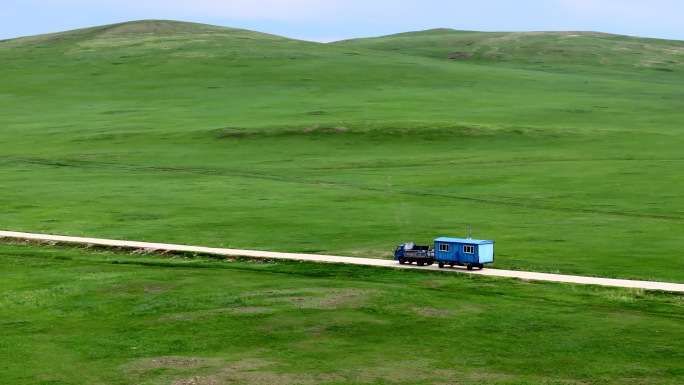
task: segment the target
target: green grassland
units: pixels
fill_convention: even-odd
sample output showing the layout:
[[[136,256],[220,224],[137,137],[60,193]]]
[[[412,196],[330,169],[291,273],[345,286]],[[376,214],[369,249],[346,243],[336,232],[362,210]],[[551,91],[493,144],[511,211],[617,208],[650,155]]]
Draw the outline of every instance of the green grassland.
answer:
[[[682,132],[684,89],[680,42],[656,42],[666,61],[655,66],[640,65],[629,50],[611,50],[609,62],[587,60],[583,50],[603,51],[579,41],[563,49],[574,54],[551,56],[543,69],[501,49],[504,59],[450,60],[417,48],[424,34],[409,35],[399,53],[350,43],[318,44],[241,30],[175,22],[145,21],[0,42],[0,186],[0,229],[282,251],[296,251],[387,258],[396,244],[407,241],[428,242],[439,236],[465,236],[471,226],[475,237],[496,240],[496,267],[590,275],[684,282],[681,235],[684,231]],[[634,44],[630,47],[645,57],[656,51]],[[534,36],[554,45],[558,36]],[[609,38],[627,44],[630,38]]]
[[[680,294],[499,279],[451,273],[276,261],[220,260],[183,254],[160,256],[144,254],[0,243],[0,327],[0,358],[3,383],[16,384],[371,384],[681,384],[684,377],[681,363],[684,358],[684,301]]]

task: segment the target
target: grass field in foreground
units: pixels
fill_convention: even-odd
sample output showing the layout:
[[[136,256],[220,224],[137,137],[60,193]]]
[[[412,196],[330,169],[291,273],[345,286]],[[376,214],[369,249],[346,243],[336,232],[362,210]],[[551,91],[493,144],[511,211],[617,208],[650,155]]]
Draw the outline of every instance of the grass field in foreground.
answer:
[[[609,53],[619,66],[584,60],[598,50],[577,39],[571,56],[556,55],[559,72],[540,67],[503,68],[357,48],[297,41],[248,31],[171,22],[147,21],[0,42],[0,122],[0,229],[214,246],[385,257],[401,241],[426,243],[439,236],[465,236],[471,226],[476,237],[496,240],[496,267],[615,277],[683,282],[684,173],[682,151],[684,80],[676,62],[667,71],[632,64],[632,53],[642,58],[658,52],[639,45]],[[678,42],[658,42],[660,50],[678,51]],[[519,55],[510,58],[520,67]]]
[[[4,384],[216,384],[335,384],[352,383],[385,384],[633,384],[637,383],[680,384],[684,379],[681,363],[684,358],[684,303],[681,295],[635,290],[518,281],[453,274],[275,261],[219,260],[178,256],[174,258],[120,254],[111,252],[2,244],[0,248],[0,268],[4,274],[0,286],[0,361]]]

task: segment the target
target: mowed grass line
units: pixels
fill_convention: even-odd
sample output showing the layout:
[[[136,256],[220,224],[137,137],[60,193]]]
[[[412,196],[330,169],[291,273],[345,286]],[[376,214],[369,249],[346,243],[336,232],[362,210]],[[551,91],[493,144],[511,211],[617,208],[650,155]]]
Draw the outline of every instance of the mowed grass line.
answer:
[[[446,383],[480,384],[597,383],[630,384],[636,382],[676,384],[682,381],[682,296],[636,290],[515,281],[420,271],[399,271],[339,265],[322,265],[281,261],[215,260],[188,255],[169,258],[108,252],[5,244],[0,246],[0,263],[5,277],[0,284],[3,334],[0,338],[4,381],[16,384],[55,383],[84,384],[215,382],[296,384],[393,383],[429,384]]]

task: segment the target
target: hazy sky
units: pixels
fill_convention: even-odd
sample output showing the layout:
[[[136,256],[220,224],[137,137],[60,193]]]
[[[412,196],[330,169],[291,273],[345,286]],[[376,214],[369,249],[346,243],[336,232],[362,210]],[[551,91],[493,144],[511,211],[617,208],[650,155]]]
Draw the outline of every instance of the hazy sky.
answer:
[[[0,39],[12,38],[143,19],[163,19],[195,22],[254,30],[304,40],[331,41],[349,38],[377,36],[395,33],[438,28],[485,31],[560,31],[573,30],[606,32],[636,36],[684,40],[684,0],[351,0],[57,0],[1,0],[0,5]]]

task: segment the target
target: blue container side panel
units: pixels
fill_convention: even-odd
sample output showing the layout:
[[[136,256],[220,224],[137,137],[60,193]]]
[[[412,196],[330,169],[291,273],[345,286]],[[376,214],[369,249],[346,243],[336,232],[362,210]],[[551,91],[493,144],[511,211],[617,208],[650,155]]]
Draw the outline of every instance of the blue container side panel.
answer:
[[[468,245],[460,244],[457,246],[459,250],[458,251],[460,255],[459,260],[459,262],[466,263],[477,263],[478,260],[477,256],[477,252],[478,246],[474,245]],[[473,250],[473,253],[466,253],[465,246],[472,246]]]
[[[490,263],[494,262],[494,244],[492,243],[486,243],[488,244],[483,244],[479,245],[478,250],[479,262],[477,263]]]
[[[440,245],[441,243],[436,242],[435,245],[435,260],[440,261],[438,260],[447,261],[456,261],[456,257],[454,254],[454,246],[450,244],[449,245],[449,251],[441,251],[440,249]]]
[[[458,261],[458,262],[465,263],[478,263],[478,259],[476,255],[477,254],[471,254],[461,253],[461,255]]]

